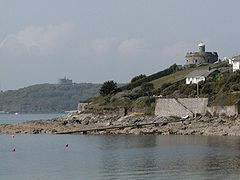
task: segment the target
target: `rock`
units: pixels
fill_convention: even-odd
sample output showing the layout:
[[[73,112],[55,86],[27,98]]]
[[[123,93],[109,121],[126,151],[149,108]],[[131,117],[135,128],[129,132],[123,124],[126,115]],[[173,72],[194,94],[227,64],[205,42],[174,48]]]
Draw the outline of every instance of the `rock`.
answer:
[[[68,123],[68,121],[64,121],[63,120],[62,125],[67,125]]]
[[[89,120],[85,120],[81,123],[84,125],[88,125],[89,124]]]
[[[161,124],[161,126],[165,126],[168,125],[168,122],[165,122]]]
[[[32,132],[32,134],[38,134],[42,131],[38,129],[37,129],[33,129]]]
[[[77,119],[73,121],[73,123],[80,124],[81,124],[81,121]]]
[[[192,135],[196,133],[196,131],[195,130],[191,130],[190,133]]]
[[[59,132],[55,129],[52,129],[51,132],[52,133],[54,133]]]

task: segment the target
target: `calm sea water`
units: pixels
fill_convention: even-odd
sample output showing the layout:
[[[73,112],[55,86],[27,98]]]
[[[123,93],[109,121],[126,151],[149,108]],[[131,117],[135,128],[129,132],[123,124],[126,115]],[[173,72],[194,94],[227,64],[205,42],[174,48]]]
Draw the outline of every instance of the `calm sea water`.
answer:
[[[17,114],[19,115],[11,114],[0,114],[0,124],[12,124],[21,122],[25,121],[34,120],[41,120],[39,119],[45,120],[54,118],[63,114]]]
[[[195,179],[240,179],[240,138],[234,137],[210,137],[188,136],[105,136],[71,135],[18,135],[13,138],[8,135],[0,135],[0,179],[7,180],[63,180],[96,179]],[[16,152],[11,152],[12,147],[16,147]],[[65,144],[69,144],[69,148],[65,148]]]

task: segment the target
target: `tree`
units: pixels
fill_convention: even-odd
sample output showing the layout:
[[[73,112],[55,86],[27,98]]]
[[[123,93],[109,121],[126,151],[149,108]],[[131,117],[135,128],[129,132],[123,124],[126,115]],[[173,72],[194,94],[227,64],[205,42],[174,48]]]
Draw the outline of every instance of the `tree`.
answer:
[[[141,88],[144,93],[147,93],[148,96],[150,96],[151,92],[154,88],[154,85],[153,84],[148,82],[149,83],[144,83],[142,86],[141,84]]]
[[[132,78],[131,83],[132,83],[138,80],[145,78],[147,76],[145,74],[141,74]]]
[[[104,96],[107,95],[108,95],[114,92],[117,88],[117,83],[111,80],[112,81],[108,81],[104,82],[100,89],[100,94]]]

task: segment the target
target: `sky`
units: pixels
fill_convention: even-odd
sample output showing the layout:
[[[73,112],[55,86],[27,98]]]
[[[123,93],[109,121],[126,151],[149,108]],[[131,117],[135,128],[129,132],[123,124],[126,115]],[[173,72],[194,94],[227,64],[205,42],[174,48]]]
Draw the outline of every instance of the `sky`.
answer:
[[[162,70],[175,63],[180,64],[185,64],[185,54],[189,51],[197,51],[197,45],[201,42],[205,42],[207,51],[217,51],[220,58],[233,56],[240,53],[239,28],[240,28],[239,13],[240,0],[234,0],[225,1],[215,0],[110,0],[0,0],[0,85],[2,90],[16,89],[35,84],[48,83],[57,83],[58,79],[66,76],[76,82],[102,83],[108,80],[112,80],[122,83],[129,82],[132,77],[141,74],[151,74]]]

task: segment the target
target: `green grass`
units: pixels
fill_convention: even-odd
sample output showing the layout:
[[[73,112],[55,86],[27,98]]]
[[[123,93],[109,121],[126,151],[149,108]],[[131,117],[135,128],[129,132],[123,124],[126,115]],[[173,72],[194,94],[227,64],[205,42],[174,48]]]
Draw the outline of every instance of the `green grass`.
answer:
[[[192,72],[196,70],[206,70],[210,67],[215,68],[219,66],[225,66],[224,63],[218,63],[216,64],[210,64],[204,65],[197,67],[187,68],[183,70],[177,71],[175,72],[168,69],[163,72],[156,73],[147,77],[144,81],[153,83],[154,87],[153,91],[157,92],[154,94],[160,94],[164,96],[173,94],[177,91],[178,94],[174,94],[180,97],[192,97],[196,95],[195,88],[185,84],[184,80],[187,75]],[[91,99],[91,104],[89,107],[95,110],[107,109],[112,110],[120,108],[126,108],[134,110],[135,109],[139,110],[145,113],[150,115],[154,114],[155,104],[155,98],[153,98],[143,95],[145,93],[140,93],[140,95],[134,98],[128,94],[131,94],[131,90],[125,90],[127,89],[139,86],[137,83],[135,84],[128,84],[123,88],[121,93],[125,93],[125,96],[119,96],[114,94],[106,96],[98,96]],[[205,88],[208,93],[203,94],[204,90],[200,96],[200,97],[204,97],[209,95],[209,89],[218,90],[212,94],[216,96],[218,91],[219,93],[219,88],[222,87],[221,78],[217,76],[212,76],[213,80],[209,79],[210,80],[207,85],[211,87]],[[170,84],[169,86],[163,87],[162,84]],[[202,90],[206,82],[203,85],[199,84]],[[237,97],[233,96],[235,97],[229,99],[231,101]],[[219,99],[221,102],[225,97]],[[233,77],[232,79],[234,80],[237,78]],[[221,76],[225,76],[222,73]],[[223,84],[226,82],[223,80]],[[142,85],[141,81],[140,86]]]
[[[173,83],[181,80],[185,78],[186,75],[193,71],[193,69],[188,69],[180,71],[179,71],[173,74],[171,74],[167,76],[165,76],[161,78],[155,80],[150,83],[153,83],[154,87],[154,88],[158,88],[162,86],[163,84],[168,83]]]
[[[208,69],[209,66],[208,65],[206,66],[201,66],[194,68],[190,68],[183,70],[177,72],[163,77],[155,80],[150,83],[153,83],[154,84],[154,88],[158,88],[162,86],[163,84],[168,83],[172,83],[185,79],[186,76],[193,71],[198,70]]]
[[[186,76],[190,73],[196,70],[204,70],[210,68],[208,67],[215,68],[219,66],[221,66],[225,64],[225,62],[222,62],[214,64],[209,64],[193,68],[189,68],[179,71],[177,71],[177,72],[152,81],[150,82],[154,84],[154,88],[158,88],[162,86],[163,84],[168,83],[174,83],[181,80],[185,79]]]

